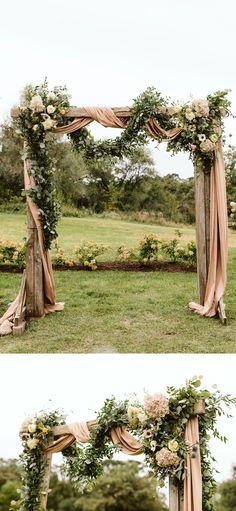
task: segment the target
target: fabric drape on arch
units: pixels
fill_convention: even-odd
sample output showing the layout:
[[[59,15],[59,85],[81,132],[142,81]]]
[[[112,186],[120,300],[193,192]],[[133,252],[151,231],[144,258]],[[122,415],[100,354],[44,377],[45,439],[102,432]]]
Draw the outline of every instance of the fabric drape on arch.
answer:
[[[200,449],[198,447],[195,458],[191,458],[191,456],[187,456],[186,461],[186,475],[184,483],[184,511],[202,511],[202,485],[201,466]],[[69,446],[75,441],[83,443],[88,443],[90,438],[90,429],[97,424],[95,420],[90,422],[82,422],[69,424],[66,428],[68,432],[60,438],[56,440],[45,449],[45,453],[57,453]],[[112,442],[119,447],[122,452],[128,455],[138,455],[143,453],[141,443],[135,437],[128,432],[125,426],[119,426],[111,429],[110,434]],[[185,442],[190,446],[199,446],[199,425],[197,416],[192,416],[187,423],[185,433]]]

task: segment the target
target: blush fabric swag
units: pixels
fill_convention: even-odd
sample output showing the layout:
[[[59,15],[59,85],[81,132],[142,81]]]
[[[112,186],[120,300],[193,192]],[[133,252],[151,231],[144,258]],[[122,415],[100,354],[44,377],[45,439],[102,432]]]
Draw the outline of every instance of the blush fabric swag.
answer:
[[[193,416],[188,419],[185,431],[185,441],[188,446],[197,446],[197,450],[193,459],[190,455],[186,457],[185,464],[184,495],[184,504],[183,511],[202,511],[202,485],[201,462],[199,443],[199,424],[197,416]],[[58,453],[76,441],[87,444],[90,440],[90,430],[97,425],[95,420],[89,422],[82,422],[70,424],[64,427],[66,432],[63,436],[63,426],[60,428],[61,436],[46,447],[44,453]],[[134,456],[144,453],[140,441],[128,432],[125,426],[119,426],[111,429],[110,436],[112,441],[124,454]]]
[[[219,141],[217,150],[215,152],[211,172],[210,205],[210,257],[208,274],[204,304],[202,305],[192,302],[189,303],[189,308],[201,315],[210,317],[216,315],[218,310],[218,302],[222,299],[226,285],[227,277],[227,211],[225,178],[223,154],[221,144]],[[95,121],[106,127],[118,128],[125,129],[128,125],[128,119],[118,118],[111,108],[91,107],[87,107],[83,109],[87,115],[86,117],[73,120],[70,124],[60,127],[54,127],[52,131],[56,134],[69,134],[78,130],[86,126]],[[45,296],[45,313],[62,310],[64,305],[61,303],[57,304],[55,300],[55,293],[52,269],[50,258],[50,254],[44,250],[43,241],[43,236],[38,208],[33,202],[31,198],[27,197],[27,202],[34,219],[37,228],[43,267],[43,273]],[[166,142],[176,139],[180,134],[183,128],[179,127],[166,131],[162,128],[156,119],[150,119],[147,123],[147,129],[152,138]],[[13,325],[14,315],[18,305],[19,299],[19,294],[0,320],[0,334],[4,335],[4,328],[9,334]],[[29,173],[30,162],[26,161],[24,165],[25,189],[28,190],[33,186],[33,180]]]

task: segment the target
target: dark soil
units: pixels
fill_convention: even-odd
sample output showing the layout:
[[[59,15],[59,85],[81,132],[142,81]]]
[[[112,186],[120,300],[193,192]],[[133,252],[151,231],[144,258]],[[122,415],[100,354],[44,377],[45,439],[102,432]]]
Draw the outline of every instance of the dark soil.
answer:
[[[111,270],[120,271],[143,272],[154,272],[158,271],[169,272],[196,272],[197,270],[195,266],[189,265],[183,263],[163,262],[155,263],[151,263],[146,265],[136,262],[126,262],[116,261],[114,262],[103,262],[97,263],[97,271]],[[59,271],[91,271],[91,268],[85,268],[82,264],[77,264],[73,266],[65,265],[53,265],[53,269]],[[0,265],[0,272],[21,273],[23,270],[13,265]]]

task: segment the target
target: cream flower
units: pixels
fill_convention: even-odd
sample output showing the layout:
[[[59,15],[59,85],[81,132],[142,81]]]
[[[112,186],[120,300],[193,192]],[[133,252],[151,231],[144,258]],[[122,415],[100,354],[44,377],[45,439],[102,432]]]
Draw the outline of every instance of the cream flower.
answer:
[[[181,106],[179,105],[172,105],[167,107],[167,111],[168,115],[173,116],[171,115],[176,115],[180,112],[181,108]]]
[[[32,423],[28,425],[28,431],[31,433],[35,433],[37,428],[36,424],[34,423]]]
[[[32,97],[29,107],[33,112],[38,113],[39,113],[44,111],[44,107],[42,99],[40,95],[36,95]]]
[[[195,118],[195,114],[194,113],[190,107],[187,107],[185,111],[185,116],[187,119],[187,120],[191,121]]]
[[[156,457],[157,462],[159,466],[164,467],[166,467],[174,465],[178,462],[179,458],[176,453],[171,452],[170,450],[166,448],[162,448],[161,450],[157,452]]]
[[[157,444],[158,443],[154,440],[150,442],[150,449],[154,452],[155,452]]]
[[[205,117],[209,116],[209,108],[208,101],[206,100],[200,99],[198,100],[194,100],[192,104],[193,107],[196,113],[196,116],[199,117]]]
[[[48,114],[53,114],[55,111],[55,107],[54,106],[50,104],[49,106],[48,104],[47,110]]]
[[[147,416],[143,411],[139,413],[138,412],[137,417],[139,421],[142,425],[146,423],[144,422],[146,422],[148,417]]]
[[[32,450],[35,449],[39,442],[39,439],[35,438],[36,439],[30,439],[27,441],[27,445],[31,451]]]
[[[43,124],[44,130],[48,130],[52,128],[54,124],[53,120],[49,118],[48,118],[41,124]]]
[[[37,131],[38,129],[38,124],[35,124],[33,127],[33,131]]]
[[[151,430],[145,429],[143,431],[143,436],[146,438],[150,438],[152,437],[152,433]]]
[[[179,450],[179,446],[178,442],[174,440],[170,440],[168,443],[168,449],[172,452],[177,452]]]
[[[206,140],[206,135],[204,134],[199,134],[198,137],[199,141],[201,141],[201,142]]]
[[[131,423],[137,420],[138,420],[138,415],[141,411],[142,410],[138,407],[133,406],[129,406],[127,410],[127,412],[128,418]]]
[[[205,153],[208,152],[213,152],[215,148],[215,145],[211,140],[207,139],[205,141],[201,142],[200,147],[201,151]]]
[[[152,417],[164,417],[169,411],[169,404],[168,400],[164,395],[160,394],[156,394],[152,395],[146,394],[144,398],[144,409],[147,414]]]

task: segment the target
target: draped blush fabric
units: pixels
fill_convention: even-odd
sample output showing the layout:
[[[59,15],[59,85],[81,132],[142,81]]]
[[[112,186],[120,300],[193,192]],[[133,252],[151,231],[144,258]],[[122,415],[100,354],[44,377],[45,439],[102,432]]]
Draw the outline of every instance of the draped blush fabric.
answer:
[[[42,230],[37,206],[29,196],[27,196],[27,203],[35,223],[37,230],[43,268],[44,301],[45,299],[44,308],[45,315],[46,314],[57,311],[61,311],[64,307],[64,302],[56,303],[55,298],[55,292],[52,266],[49,251],[45,252],[44,247]],[[20,294],[19,293],[15,300],[10,305],[8,309],[0,319],[0,336],[1,334],[1,329],[3,332],[6,324],[10,322],[13,328],[14,315],[18,307]],[[34,184],[33,180],[28,171],[29,167],[29,161],[24,161],[24,182],[26,191],[32,188]]]
[[[204,305],[202,305],[192,302],[189,303],[189,308],[199,314],[211,317],[217,314],[219,301],[222,299],[225,289],[227,281],[227,260],[228,254],[227,210],[226,189],[223,151],[220,143],[215,155],[211,170],[210,193],[210,251],[209,266]]]
[[[149,132],[153,138],[162,139],[163,142],[168,142],[178,137],[182,131],[182,127],[177,127],[170,130],[164,130],[160,125],[156,119],[152,118],[147,122],[147,128]]]
[[[199,431],[198,418],[199,417],[195,416],[190,418],[186,426],[185,435],[185,439],[186,443],[190,446],[196,445],[198,448],[195,454],[197,456],[193,458],[189,455],[186,460],[186,476],[184,482],[184,506],[183,511],[202,511],[202,485],[201,462],[199,444]]]
[[[118,426],[120,427],[113,428],[111,431],[111,438],[114,444],[118,446],[123,453],[129,455],[137,455],[142,453],[143,451],[140,443],[135,437],[130,434],[124,426]]]
[[[88,443],[90,438],[90,428],[96,425],[96,421],[92,421],[86,422],[73,423],[66,426],[67,433],[55,441],[44,450],[47,452],[53,452],[51,453],[59,452],[64,449],[70,445],[76,440],[82,443]],[[110,433],[112,442],[119,447],[122,452],[129,455],[137,455],[143,452],[139,441],[135,437],[130,434],[124,426],[119,426],[112,429]]]
[[[88,117],[76,119],[68,125],[60,127],[54,127],[53,130],[54,133],[63,134],[68,134],[74,132],[87,125],[94,121],[96,121],[105,127],[109,127],[120,128],[124,129],[128,126],[128,122],[126,119],[122,119],[116,116],[116,115],[111,108],[91,107],[85,107],[84,109],[88,115]]]

